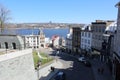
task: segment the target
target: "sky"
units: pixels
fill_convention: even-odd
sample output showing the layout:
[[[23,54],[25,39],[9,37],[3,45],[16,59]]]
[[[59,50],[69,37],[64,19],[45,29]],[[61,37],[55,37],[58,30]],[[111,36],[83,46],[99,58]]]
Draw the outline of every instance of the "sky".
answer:
[[[117,13],[118,11],[116,7],[115,6],[116,3],[120,1],[118,0],[0,0],[0,4],[4,5],[4,6],[10,10],[10,15],[9,15],[12,19],[11,18],[10,22],[15,23],[43,23],[50,22],[50,21],[54,23],[83,23],[90,24],[90,23],[100,19],[101,20],[116,20],[117,18]]]

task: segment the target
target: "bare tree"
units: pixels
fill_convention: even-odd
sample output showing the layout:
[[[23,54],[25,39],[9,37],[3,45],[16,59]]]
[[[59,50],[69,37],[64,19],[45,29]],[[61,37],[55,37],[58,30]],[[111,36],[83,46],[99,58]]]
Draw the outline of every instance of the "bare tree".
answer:
[[[0,29],[1,35],[5,27],[5,25],[10,18],[9,16],[10,10],[9,10],[2,5],[0,3]]]

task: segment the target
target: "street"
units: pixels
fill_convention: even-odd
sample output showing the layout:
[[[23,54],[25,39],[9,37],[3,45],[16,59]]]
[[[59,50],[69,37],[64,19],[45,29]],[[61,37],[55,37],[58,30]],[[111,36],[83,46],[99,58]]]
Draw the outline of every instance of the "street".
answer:
[[[66,75],[66,80],[94,80],[93,72],[91,68],[92,67],[86,67],[83,63],[76,61],[78,60],[74,57],[70,56],[66,53],[58,53],[60,54],[56,55],[56,59],[60,61],[61,63],[62,61],[63,67],[64,68],[59,71],[63,71]],[[51,52],[51,56],[55,56],[55,52],[52,54]]]

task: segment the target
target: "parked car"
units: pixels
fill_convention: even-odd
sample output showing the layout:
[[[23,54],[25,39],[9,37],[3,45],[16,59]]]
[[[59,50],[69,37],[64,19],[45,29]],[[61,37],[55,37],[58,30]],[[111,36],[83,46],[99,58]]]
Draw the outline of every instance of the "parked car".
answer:
[[[84,65],[88,67],[91,67],[91,63],[90,62],[86,60],[85,62],[84,60]]]
[[[64,72],[60,71],[61,72],[58,72],[53,80],[65,80],[65,76],[66,77]]]
[[[80,57],[79,56],[78,61],[83,62],[84,62],[86,61],[85,57]]]

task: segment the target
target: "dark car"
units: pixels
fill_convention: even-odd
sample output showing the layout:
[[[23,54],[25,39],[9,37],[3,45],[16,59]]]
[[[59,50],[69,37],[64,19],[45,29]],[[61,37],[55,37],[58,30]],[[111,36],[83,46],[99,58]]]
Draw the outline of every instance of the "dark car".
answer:
[[[84,61],[84,65],[88,67],[91,67],[91,63],[88,61]]]
[[[65,80],[65,76],[66,77],[64,72],[58,72],[54,79],[55,80]]]

